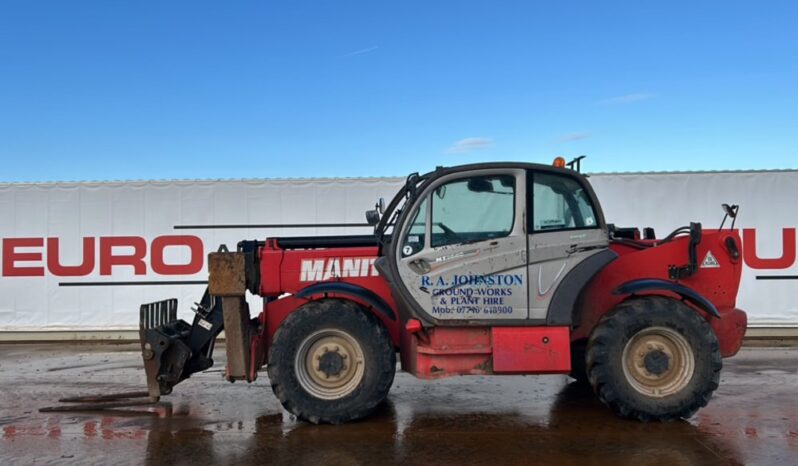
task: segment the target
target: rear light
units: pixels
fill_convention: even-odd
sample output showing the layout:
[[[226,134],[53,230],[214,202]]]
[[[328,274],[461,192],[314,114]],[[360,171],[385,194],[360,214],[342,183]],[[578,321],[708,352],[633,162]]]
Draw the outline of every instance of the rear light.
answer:
[[[733,236],[729,236],[724,239],[724,244],[728,253],[732,260],[738,260],[740,256],[739,248],[737,242]]]

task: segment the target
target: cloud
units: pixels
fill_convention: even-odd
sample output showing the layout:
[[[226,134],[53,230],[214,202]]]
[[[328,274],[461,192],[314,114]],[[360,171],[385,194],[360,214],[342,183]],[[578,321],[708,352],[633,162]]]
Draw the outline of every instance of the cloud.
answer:
[[[655,97],[655,94],[647,93],[633,93],[629,94],[608,98],[595,102],[600,105],[627,104],[651,99]]]
[[[358,50],[344,54],[342,57],[350,57],[369,53],[374,51],[378,49],[379,47],[375,45],[376,46],[373,46]]]
[[[592,135],[588,132],[572,132],[574,133],[569,133],[561,136],[556,139],[556,142],[560,143],[576,141],[585,139],[590,137]]]
[[[449,153],[463,153],[478,150],[482,150],[491,147],[493,144],[493,140],[489,138],[479,137],[470,137],[459,140],[455,143],[444,152]]]

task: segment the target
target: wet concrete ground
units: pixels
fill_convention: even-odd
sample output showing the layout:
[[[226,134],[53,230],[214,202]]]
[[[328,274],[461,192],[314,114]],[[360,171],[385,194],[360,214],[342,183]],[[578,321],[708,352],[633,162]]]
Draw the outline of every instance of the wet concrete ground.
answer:
[[[308,464],[606,464],[621,465],[798,464],[798,349],[744,349],[735,359],[726,360],[720,388],[709,405],[688,422],[645,424],[617,419],[586,390],[563,376],[462,377],[433,382],[420,381],[399,372],[388,400],[377,413],[364,421],[338,426],[316,426],[297,421],[283,411],[270,390],[265,374],[254,384],[223,382],[220,369],[196,375],[176,388],[165,400],[172,404],[172,414],[116,412],[76,413],[38,413],[38,408],[53,404],[59,397],[144,389],[144,378],[136,346],[76,346],[54,345],[0,345],[0,464],[289,464],[293,466]]]

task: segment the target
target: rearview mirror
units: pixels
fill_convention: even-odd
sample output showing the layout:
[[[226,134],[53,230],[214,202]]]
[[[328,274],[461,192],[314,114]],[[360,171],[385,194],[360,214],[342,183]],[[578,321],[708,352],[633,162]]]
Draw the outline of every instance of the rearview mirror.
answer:
[[[367,223],[372,226],[376,226],[379,222],[381,217],[380,213],[376,210],[367,210],[365,213]]]
[[[470,178],[467,184],[467,189],[470,191],[479,193],[484,192],[493,192],[493,183],[485,178],[476,177],[476,178]]]
[[[378,213],[381,215],[385,213],[386,206],[385,199],[381,197],[378,201],[375,207]]]
[[[739,209],[739,205],[731,205],[723,203],[722,208],[725,214],[720,226],[719,229],[722,229],[727,219],[731,217],[732,221],[730,229],[734,229],[734,227]]]
[[[724,210],[725,214],[731,218],[736,218],[738,205],[734,205],[730,206],[729,204],[722,203],[722,209]]]

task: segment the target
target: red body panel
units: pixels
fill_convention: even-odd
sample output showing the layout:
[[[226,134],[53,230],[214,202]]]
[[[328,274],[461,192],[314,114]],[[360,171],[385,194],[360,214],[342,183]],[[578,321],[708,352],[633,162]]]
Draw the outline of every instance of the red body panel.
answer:
[[[387,328],[396,347],[400,344],[399,330],[401,326],[393,297],[387,283],[377,273],[372,264],[377,257],[377,247],[364,247],[294,250],[284,250],[279,248],[274,241],[269,240],[260,252],[261,295],[267,298],[280,298],[272,301],[266,300],[260,318],[263,330],[261,336],[265,349],[269,346],[272,336],[283,321],[291,312],[311,300],[325,298],[335,298],[350,299],[369,309],[368,304],[354,297],[329,293],[312,294],[301,299],[294,295],[311,285],[322,282],[344,282],[359,286],[379,296],[397,315],[397,320],[392,320],[383,314],[371,309]]]
[[[436,327],[414,335],[404,334],[401,352],[402,368],[419,378],[428,379],[442,378],[454,375],[484,375],[492,373],[492,346],[490,329],[485,327]]]
[[[570,369],[570,350],[569,329],[564,327],[438,327],[426,331],[418,337],[406,334],[407,344],[402,347],[402,361],[404,369],[422,379],[433,379],[459,375],[517,374],[530,373],[567,373]]]
[[[259,317],[261,332],[252,343],[253,361],[263,364],[274,333],[289,314],[311,300],[329,298],[350,299],[371,310],[386,327],[399,351],[404,369],[422,378],[436,378],[458,374],[521,373],[567,373],[570,368],[570,342],[587,338],[600,318],[629,296],[613,294],[614,289],[629,281],[650,278],[668,279],[668,265],[680,266],[688,263],[688,237],[678,237],[670,242],[643,249],[617,243],[610,246],[620,256],[598,273],[583,291],[575,313],[574,328],[562,327],[439,327],[409,333],[405,328],[388,285],[372,266],[377,254],[376,247],[359,247],[282,250],[275,240],[268,240],[260,251],[261,295],[265,296],[263,311]],[[723,243],[727,237],[733,237],[741,253],[739,234],[735,231],[706,230],[697,249],[697,260],[700,265],[710,251],[717,261],[718,267],[699,267],[693,276],[679,281],[712,302],[721,314],[720,320],[695,307],[708,321],[718,337],[723,357],[735,354],[741,345],[746,325],[746,314],[735,307],[742,266],[741,256],[733,259]],[[375,294],[390,307],[397,318],[393,319],[356,296],[326,292],[304,293],[303,298],[295,295],[312,285],[326,282],[343,282],[359,286]],[[650,291],[643,294],[659,294],[681,299],[677,295],[662,291]]]
[[[734,355],[741,345],[746,323],[745,313],[736,311],[736,298],[742,271],[742,256],[733,259],[723,244],[727,237],[733,237],[741,253],[739,234],[735,231],[704,230],[702,239],[697,248],[697,258],[699,267],[694,275],[678,282],[695,291],[713,303],[721,315],[720,319],[709,316],[702,310],[695,308],[712,326],[720,342],[722,355],[726,357]],[[651,278],[668,280],[668,265],[683,265],[688,263],[688,237],[679,237],[670,242],[642,250],[621,244],[612,244],[611,248],[620,256],[597,274],[588,286],[576,312],[579,317],[572,336],[573,341],[586,338],[604,314],[629,296],[612,294],[620,285],[633,280]],[[700,267],[710,250],[717,261],[719,267]],[[657,294],[682,299],[677,295],[657,290],[640,294]]]
[[[570,369],[570,332],[568,327],[494,327],[492,331],[493,339],[493,368],[496,373],[568,373]]]

